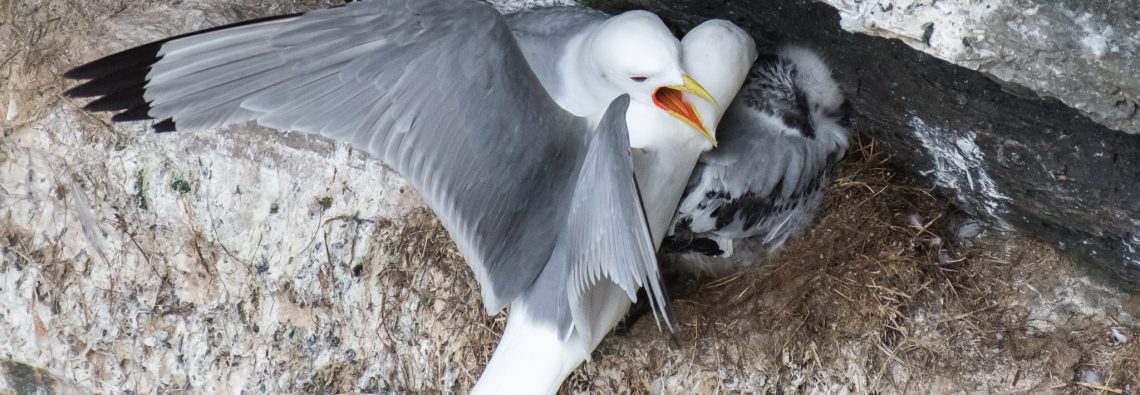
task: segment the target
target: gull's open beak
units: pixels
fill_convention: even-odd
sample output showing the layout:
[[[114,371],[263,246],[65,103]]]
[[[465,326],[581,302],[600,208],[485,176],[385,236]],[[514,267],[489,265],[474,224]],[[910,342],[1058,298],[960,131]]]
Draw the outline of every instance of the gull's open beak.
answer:
[[[682,75],[684,85],[674,85],[658,88],[653,94],[653,100],[656,105],[678,119],[695,129],[715,147],[717,143],[716,139],[703,123],[699,114],[693,106],[685,100],[682,92],[690,93],[714,105],[719,107],[714,98],[698,83],[687,75]]]
[[[695,95],[719,108],[719,105],[713,97],[696,81],[687,75],[682,74],[683,85],[677,86],[668,86],[671,88],[690,93]]]

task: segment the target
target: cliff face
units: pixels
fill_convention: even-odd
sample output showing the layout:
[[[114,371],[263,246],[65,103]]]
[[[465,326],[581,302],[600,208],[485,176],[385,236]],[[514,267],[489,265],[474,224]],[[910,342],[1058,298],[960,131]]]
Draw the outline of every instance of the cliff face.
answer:
[[[597,2],[613,8],[636,6],[659,12],[681,28],[710,17],[730,19],[749,29],[765,48],[784,42],[800,42],[819,49],[835,67],[835,75],[852,106],[854,129],[894,157],[893,164],[930,184],[965,210],[990,221],[997,228],[1018,229],[1111,273],[1131,289],[1140,288],[1140,135],[1135,135],[1138,70],[1136,9],[1119,2],[1014,2],[930,1],[828,2],[839,8],[807,1],[730,1],[713,3],[693,0],[639,0],[628,2]],[[846,29],[873,35],[851,34]]]
[[[48,390],[58,393],[239,393],[464,393],[477,378],[502,329],[503,315],[486,317],[473,279],[446,234],[406,182],[367,156],[327,140],[247,126],[153,136],[143,124],[111,125],[57,95],[67,84],[57,78],[65,69],[108,53],[174,34],[249,18],[312,9],[316,1],[47,1],[0,7],[0,108],[0,232],[0,332],[11,336],[0,344],[0,393]],[[932,58],[897,42],[845,33],[833,8],[804,2],[729,2],[712,6],[694,3],[646,3],[680,26],[709,15],[727,15],[769,44],[795,38],[824,50],[854,105],[856,128],[868,138],[841,168],[815,230],[791,243],[787,253],[768,265],[725,279],[682,281],[676,286],[684,347],[674,349],[648,319],[637,322],[627,334],[610,336],[564,388],[566,393],[825,392],[1073,391],[1091,387],[1136,392],[1140,300],[1038,243],[1000,234],[972,240],[974,226],[906,175],[936,186],[962,208],[996,224],[1021,229],[1131,279],[1127,263],[1137,255],[1137,139],[1104,127],[1067,106]],[[533,5],[530,0],[498,2],[503,7]]]
[[[1140,133],[1140,14],[1135,3],[1124,1],[1047,1],[1017,0],[980,2],[965,0],[938,1],[904,0],[871,2],[844,0],[824,1],[839,11],[841,27],[848,31],[899,40],[913,48],[954,64],[988,74],[998,80],[1030,89],[1038,95],[1057,99],[1108,128],[1132,134]]]

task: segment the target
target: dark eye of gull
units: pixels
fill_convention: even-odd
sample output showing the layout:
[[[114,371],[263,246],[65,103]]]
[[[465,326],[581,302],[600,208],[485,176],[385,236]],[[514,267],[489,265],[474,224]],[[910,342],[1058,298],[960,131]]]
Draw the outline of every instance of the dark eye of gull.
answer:
[[[647,77],[643,76],[632,76],[634,77],[630,77],[630,79],[636,82],[643,82],[647,80]]]

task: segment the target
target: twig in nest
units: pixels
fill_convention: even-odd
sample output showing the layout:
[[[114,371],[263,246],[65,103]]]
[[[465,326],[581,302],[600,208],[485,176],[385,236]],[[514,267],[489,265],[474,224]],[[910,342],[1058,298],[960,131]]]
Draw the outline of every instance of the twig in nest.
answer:
[[[1110,387],[1103,385],[1090,383],[1080,382],[1076,382],[1077,385],[1097,390],[1109,392],[1117,394],[1123,394],[1123,390]]]

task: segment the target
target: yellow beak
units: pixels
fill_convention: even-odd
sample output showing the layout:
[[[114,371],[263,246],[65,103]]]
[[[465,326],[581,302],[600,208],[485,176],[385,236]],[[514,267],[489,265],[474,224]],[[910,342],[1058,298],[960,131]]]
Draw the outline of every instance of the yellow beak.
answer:
[[[693,106],[684,99],[682,92],[690,93],[718,107],[720,106],[711,95],[698,83],[687,75],[682,75],[683,84],[660,87],[653,93],[653,100],[656,105],[674,117],[695,129],[715,147],[717,142],[711,131],[706,128],[699,114]]]
[[[713,97],[696,81],[689,76],[683,74],[682,77],[683,81],[683,85],[677,85],[669,86],[669,88],[693,94],[706,101],[718,108],[719,108],[719,105]]]

